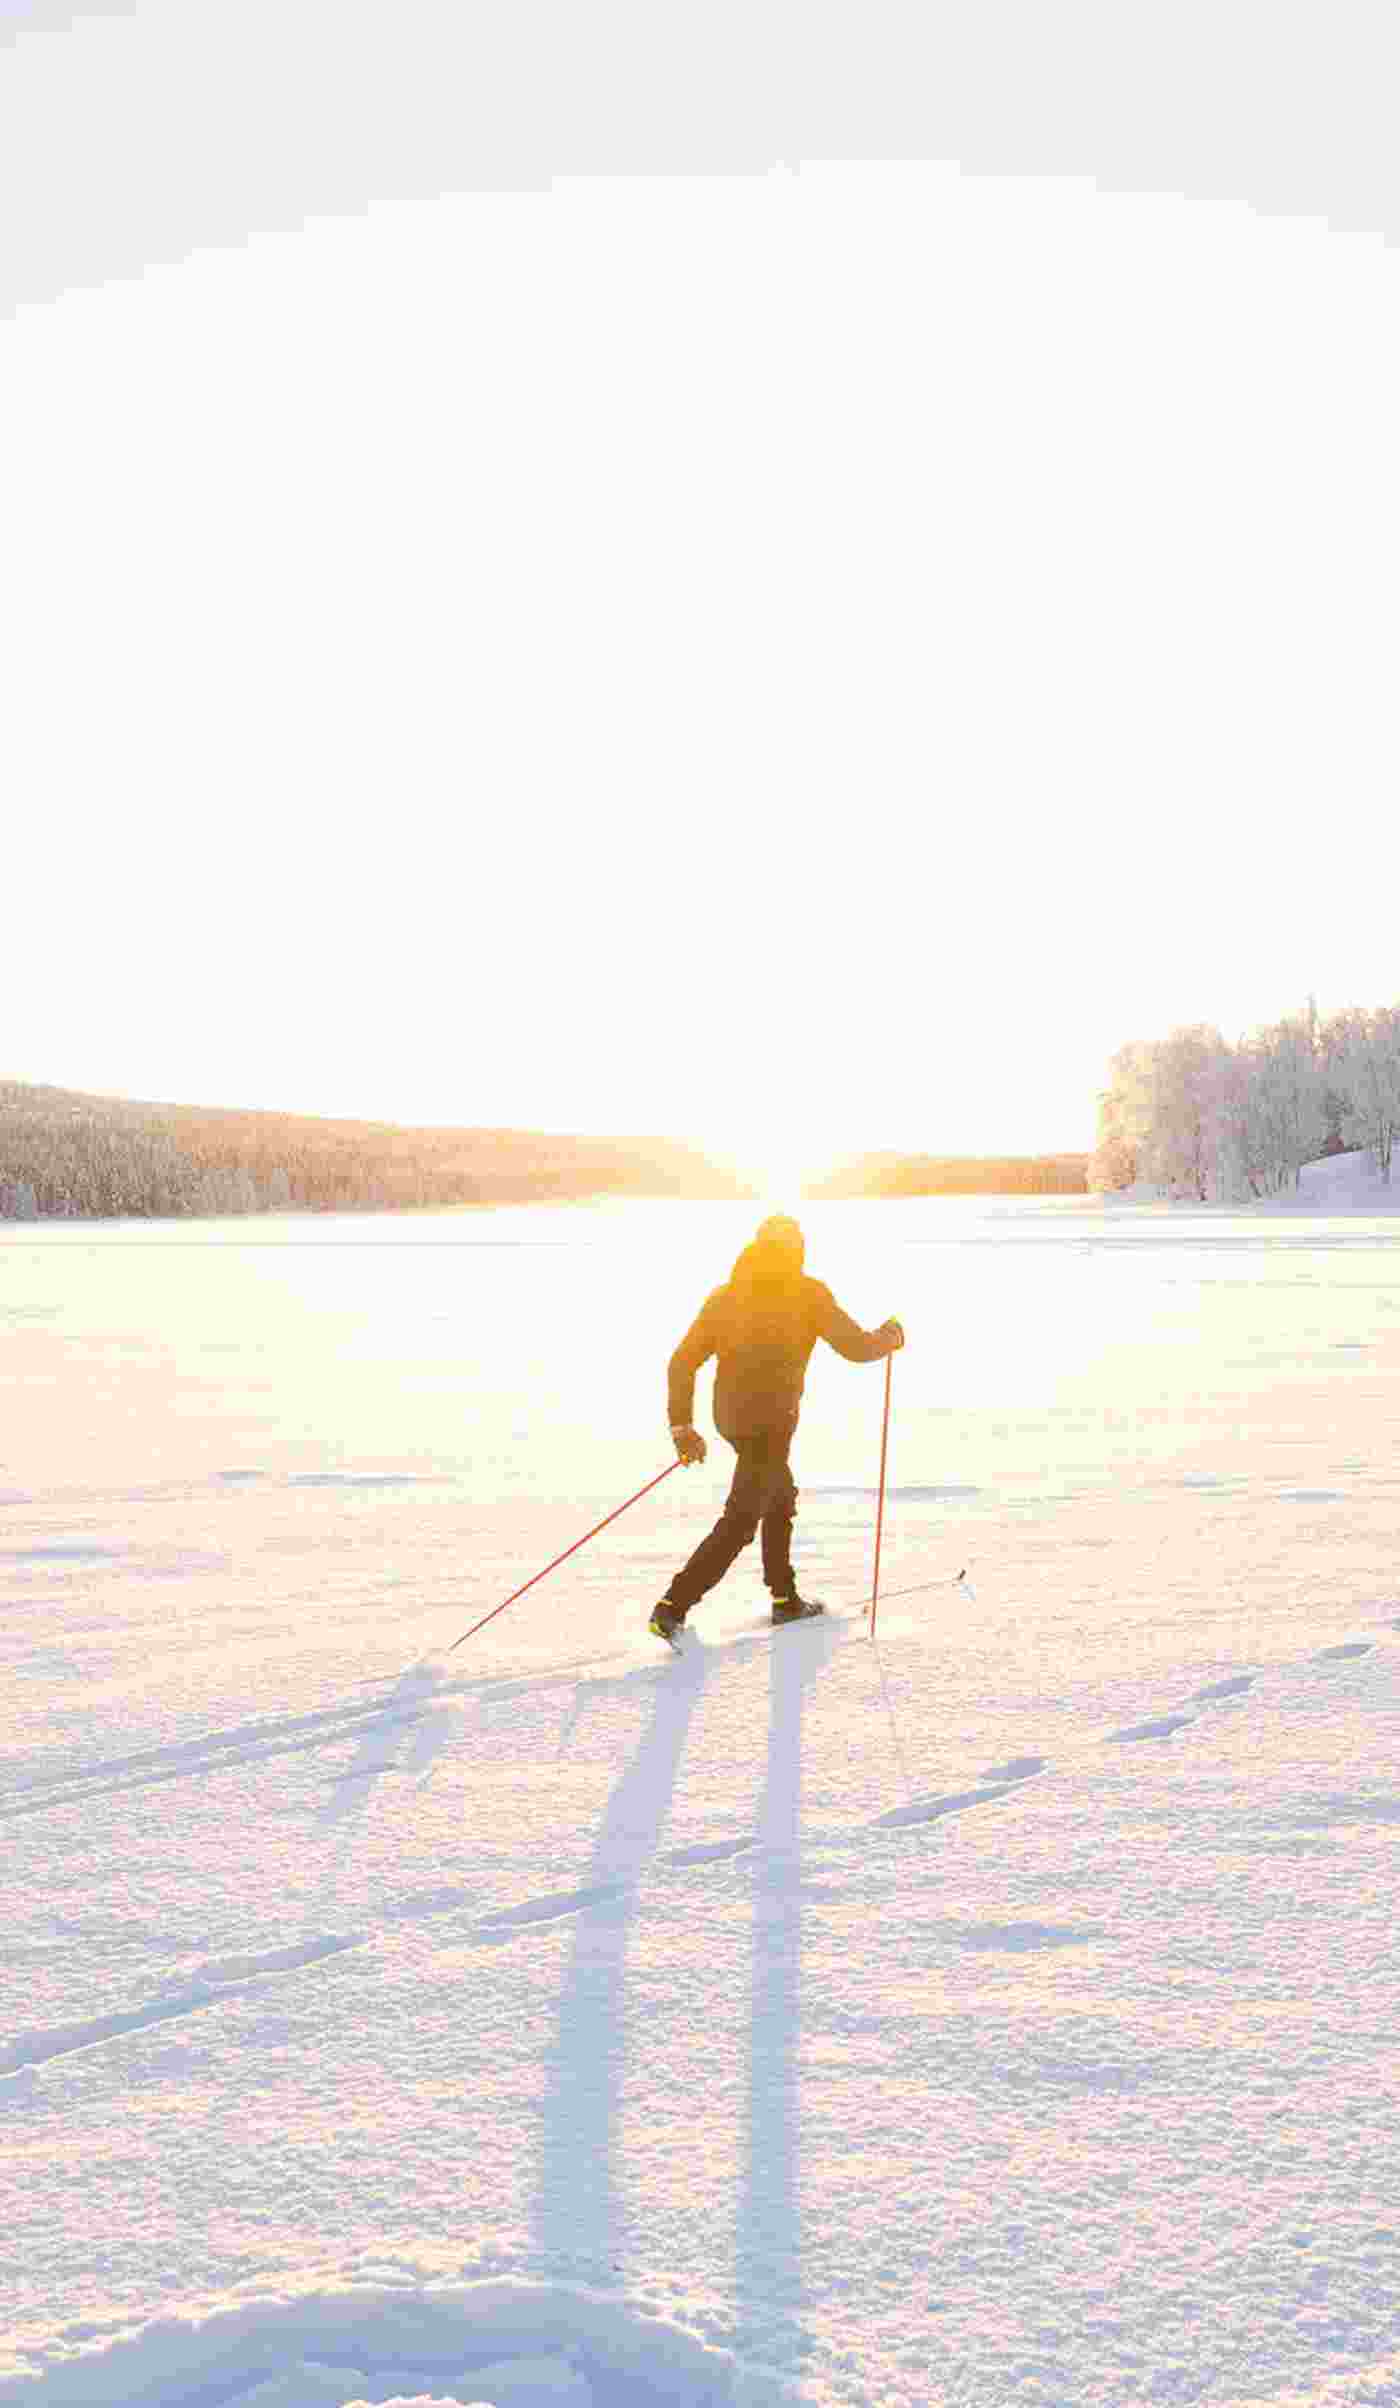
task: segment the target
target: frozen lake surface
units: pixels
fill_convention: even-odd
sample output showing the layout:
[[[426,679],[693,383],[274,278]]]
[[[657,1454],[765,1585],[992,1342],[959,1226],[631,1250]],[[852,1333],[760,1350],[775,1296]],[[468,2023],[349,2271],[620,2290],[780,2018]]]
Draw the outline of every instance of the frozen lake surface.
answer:
[[[457,1653],[457,1634],[666,1463],[665,1357],[754,1224],[753,1207],[624,1204],[398,1218],[7,1227],[0,1236],[0,1998],[0,2403],[321,2408],[407,2397],[514,2408],[756,2408],[789,2400],[890,2408],[1117,2408],[1132,2400],[1252,2408],[1395,2408],[1400,2401],[1400,1956],[1400,1218],[1363,1211],[1254,1214],[1006,1199],[807,1206],[808,1266],[866,1326],[899,1314],[879,1647],[865,1640],[883,1371],[814,1357],[797,1449],[800,1577],[831,1622],[769,1637],[755,1549],[693,1618],[698,1642],[674,1661],[641,1634],[648,1608],[719,1508],[729,1451],[671,1479]]]

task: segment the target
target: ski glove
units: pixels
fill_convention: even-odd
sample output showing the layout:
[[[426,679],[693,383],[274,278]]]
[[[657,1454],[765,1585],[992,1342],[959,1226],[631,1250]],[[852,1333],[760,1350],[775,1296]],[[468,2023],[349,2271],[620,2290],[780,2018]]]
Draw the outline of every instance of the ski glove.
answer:
[[[906,1342],[902,1325],[896,1318],[889,1318],[881,1327],[881,1334],[889,1339],[888,1353],[902,1349]]]
[[[679,1461],[684,1465],[703,1464],[706,1458],[706,1443],[699,1431],[691,1424],[671,1425],[671,1433]]]

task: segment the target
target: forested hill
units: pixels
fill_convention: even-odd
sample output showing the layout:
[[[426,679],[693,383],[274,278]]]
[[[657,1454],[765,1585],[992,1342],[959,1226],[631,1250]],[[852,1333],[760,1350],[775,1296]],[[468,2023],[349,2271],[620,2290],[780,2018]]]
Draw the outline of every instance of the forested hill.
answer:
[[[1031,1157],[943,1157],[873,1153],[859,1157],[806,1188],[811,1197],[838,1198],[973,1194],[1086,1193],[1089,1157],[1084,1152]]]
[[[0,1082],[0,1218],[218,1215],[283,1209],[378,1210],[586,1198],[607,1195],[741,1198],[755,1191],[683,1144],[659,1138],[574,1136],[505,1129],[404,1127],[392,1123],[314,1118],[283,1113],[116,1099],[15,1082]]]

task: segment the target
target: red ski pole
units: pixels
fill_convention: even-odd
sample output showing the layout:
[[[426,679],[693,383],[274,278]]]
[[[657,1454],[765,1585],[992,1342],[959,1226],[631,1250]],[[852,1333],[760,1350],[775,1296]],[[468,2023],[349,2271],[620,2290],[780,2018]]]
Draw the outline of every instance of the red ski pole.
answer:
[[[886,1357],[886,1372],[881,1442],[879,1483],[872,1590],[869,1612],[871,1640],[874,1640],[878,1597],[881,1547],[886,1478],[887,1445],[890,1414],[893,1353]]]
[[[663,1480],[681,1466],[678,1458],[661,1472],[525,1583],[462,1634],[445,1652],[452,1652],[541,1580]]]

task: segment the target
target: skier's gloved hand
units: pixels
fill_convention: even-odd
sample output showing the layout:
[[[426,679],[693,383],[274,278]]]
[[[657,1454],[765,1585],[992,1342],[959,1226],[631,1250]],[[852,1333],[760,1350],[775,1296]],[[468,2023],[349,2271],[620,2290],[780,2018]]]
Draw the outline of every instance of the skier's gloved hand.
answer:
[[[671,1433],[679,1461],[684,1465],[703,1464],[706,1458],[706,1444],[704,1438],[692,1424],[671,1425]]]
[[[906,1342],[902,1324],[895,1318],[889,1318],[881,1327],[879,1334],[885,1336],[889,1342],[887,1352],[892,1353],[902,1348]]]

